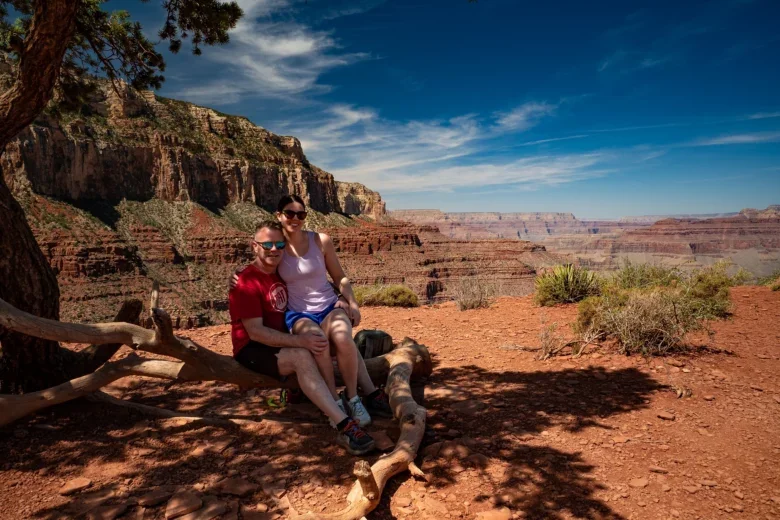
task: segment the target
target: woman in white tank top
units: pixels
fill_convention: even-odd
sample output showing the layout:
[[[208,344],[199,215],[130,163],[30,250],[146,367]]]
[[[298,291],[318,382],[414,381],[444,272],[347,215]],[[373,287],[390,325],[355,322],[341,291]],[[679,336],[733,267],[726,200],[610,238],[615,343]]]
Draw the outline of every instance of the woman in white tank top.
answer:
[[[360,323],[361,313],[349,280],[341,267],[333,242],[327,234],[307,231],[302,228],[306,215],[306,209],[302,199],[295,195],[287,195],[280,200],[277,210],[277,217],[282,225],[287,244],[278,272],[287,285],[288,298],[287,324],[292,334],[326,336],[331,348],[310,348],[320,371],[333,397],[346,414],[356,419],[362,427],[370,424],[370,417],[357,393],[358,384],[363,392],[373,398],[366,403],[375,412],[386,416],[389,410],[386,396],[377,390],[370,378],[353,340],[352,328]],[[336,388],[332,357],[336,357],[346,388],[346,395],[338,395]],[[346,302],[341,301],[328,279],[328,274]],[[372,404],[377,396],[384,400],[384,405],[377,408]]]

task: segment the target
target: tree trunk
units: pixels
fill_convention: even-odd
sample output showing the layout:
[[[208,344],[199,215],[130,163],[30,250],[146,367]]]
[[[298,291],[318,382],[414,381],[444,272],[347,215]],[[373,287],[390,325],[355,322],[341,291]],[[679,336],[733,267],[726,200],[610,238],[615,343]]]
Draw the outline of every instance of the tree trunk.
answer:
[[[12,139],[41,113],[52,96],[64,54],[73,37],[76,14],[80,2],[76,0],[41,0],[36,2],[31,26],[20,53],[15,82],[11,88],[0,95],[0,155]],[[0,175],[0,221],[2,225],[0,236],[0,297],[20,308],[36,315],[55,319],[59,318],[59,291],[56,277],[35,240],[22,209]],[[71,378],[69,366],[75,361],[76,355],[70,351],[60,348],[57,342],[41,340],[13,333],[0,327],[0,393],[31,391],[51,386]]]

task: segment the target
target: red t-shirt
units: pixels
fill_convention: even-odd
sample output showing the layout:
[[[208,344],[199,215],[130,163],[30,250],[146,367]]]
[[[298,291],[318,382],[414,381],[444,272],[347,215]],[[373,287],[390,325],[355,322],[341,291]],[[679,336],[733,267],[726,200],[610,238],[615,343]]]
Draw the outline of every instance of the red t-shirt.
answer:
[[[262,318],[264,326],[283,332],[288,332],[284,318],[288,300],[287,287],[277,273],[267,274],[251,264],[239,274],[237,286],[229,292],[229,306],[232,328],[231,335],[234,357],[245,346],[249,343],[250,338],[241,320],[252,318]]]

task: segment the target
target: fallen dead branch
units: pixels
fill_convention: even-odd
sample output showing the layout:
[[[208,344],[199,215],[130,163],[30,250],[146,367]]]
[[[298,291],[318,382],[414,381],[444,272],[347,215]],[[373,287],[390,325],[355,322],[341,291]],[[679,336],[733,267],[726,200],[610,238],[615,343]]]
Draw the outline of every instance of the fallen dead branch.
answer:
[[[53,405],[98,392],[94,398],[167,418],[173,417],[233,425],[251,421],[216,418],[192,417],[176,412],[123,401],[98,390],[118,379],[128,376],[147,376],[176,382],[217,380],[238,385],[244,388],[280,388],[280,382],[246,369],[229,356],[221,355],[203,347],[188,339],[174,335],[170,318],[164,310],[157,308],[159,293],[155,286],[151,297],[154,331],[130,323],[74,324],[37,317],[16,308],[0,298],[0,325],[17,332],[53,341],[104,345],[109,344],[114,352],[117,344],[126,345],[133,349],[171,357],[176,360],[145,359],[134,353],[120,360],[107,362],[91,373],[51,388],[22,395],[0,395],[0,427],[26,415]],[[386,354],[366,360],[368,372],[375,383],[384,383],[395,416],[400,422],[400,436],[394,450],[369,467],[367,462],[361,460],[354,471],[358,480],[349,494],[347,507],[340,512],[328,514],[308,514],[298,517],[304,519],[318,519],[359,520],[378,506],[384,487],[390,478],[407,469],[419,477],[421,473],[413,463],[424,435],[426,411],[413,400],[410,382],[414,378],[426,377],[432,373],[432,362],[426,347],[405,337],[395,348]],[[298,386],[294,380],[283,386]]]

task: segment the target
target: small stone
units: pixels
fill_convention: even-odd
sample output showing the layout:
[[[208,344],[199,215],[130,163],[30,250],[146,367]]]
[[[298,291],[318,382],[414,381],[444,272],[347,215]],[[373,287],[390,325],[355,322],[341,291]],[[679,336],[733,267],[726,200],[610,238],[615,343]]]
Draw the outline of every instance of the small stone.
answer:
[[[735,497],[741,500],[745,499],[745,495],[741,492],[737,490],[737,491],[734,492]]]
[[[166,506],[165,516],[166,520],[177,518],[190,513],[199,509],[203,506],[203,500],[194,493],[190,491],[180,491],[173,495]]]
[[[410,507],[412,502],[411,497],[405,496],[407,497],[397,497],[393,499],[394,502],[397,506],[402,507]]]
[[[649,469],[650,472],[662,474],[668,474],[668,470],[664,468],[656,466],[651,466]]]
[[[629,481],[629,486],[633,488],[643,488],[647,487],[649,483],[648,479],[644,478],[637,478]]]
[[[659,413],[658,412],[657,417],[663,420],[674,421],[676,416],[672,413],[665,411],[663,411]]]
[[[504,507],[503,508],[490,510],[479,513],[476,515],[475,520],[509,520],[513,517],[511,512],[508,508]]]
[[[662,484],[661,488],[663,492],[667,492],[671,491],[672,487],[667,484],[663,483],[665,484]]]
[[[382,430],[383,431],[371,432],[371,436],[374,440],[376,449],[380,451],[387,451],[392,450],[395,446],[395,444],[390,438],[387,434],[386,431]]]
[[[751,384],[749,385],[751,389],[756,391],[763,392],[763,388],[759,386],[754,384]]]
[[[698,428],[697,431],[700,435],[706,436],[710,436],[709,432],[706,429],[702,428]]]
[[[263,483],[262,488],[263,491],[267,496],[279,498],[285,494],[286,490],[286,480],[279,480],[281,481]]]
[[[685,363],[681,361],[674,359],[670,359],[666,361],[669,365],[677,367],[681,367],[685,366]]]
[[[205,497],[203,501],[203,505],[200,509],[180,517],[179,520],[213,520],[219,517],[228,511],[228,507],[226,503],[218,500],[217,498],[212,496],[213,497]]]
[[[741,505],[739,504],[735,504],[737,505],[732,506],[735,511],[742,512],[744,511],[744,507]]]
[[[269,506],[264,503],[258,503],[256,507],[256,509],[257,511],[262,513],[267,512],[269,508],[267,507]]]
[[[423,457],[430,457],[432,458],[438,456],[444,442],[435,442],[425,447],[422,451]]]
[[[680,515],[679,511],[672,509],[670,512],[670,513],[673,517],[678,518]]]
[[[145,494],[138,499],[138,504],[144,507],[153,507],[158,505],[167,500],[171,497],[172,493],[161,489],[157,489],[149,492]]]
[[[630,439],[628,437],[624,436],[617,436],[612,439],[614,443],[619,444],[627,443]]]
[[[706,395],[702,398],[706,401],[711,401],[715,400],[715,396],[711,395]]]
[[[489,458],[483,454],[479,453],[475,453],[466,458],[466,461],[478,467],[486,467],[489,463]]]
[[[113,520],[125,513],[130,504],[126,502],[118,505],[102,506],[98,507],[88,512],[86,516],[86,520]]]
[[[462,415],[473,416],[485,409],[486,405],[483,401],[479,400],[463,400],[465,401],[460,401],[451,405],[451,409],[458,413]]]
[[[229,478],[222,481],[218,485],[221,493],[241,497],[243,497],[253,493],[257,490],[259,486],[248,481],[242,478]]]
[[[773,396],[773,398],[779,405],[780,403],[780,396]]]
[[[59,495],[67,496],[75,493],[87,488],[92,485],[92,480],[82,477],[78,477],[67,482],[59,491]]]
[[[689,493],[694,494],[698,492],[699,490],[699,488],[695,486],[684,486],[683,489]]]
[[[709,487],[716,487],[718,483],[712,480],[702,480],[699,482],[702,486]]]
[[[426,496],[423,500],[421,505],[427,513],[440,514],[444,515],[448,513],[448,509],[444,503],[429,496]]]

